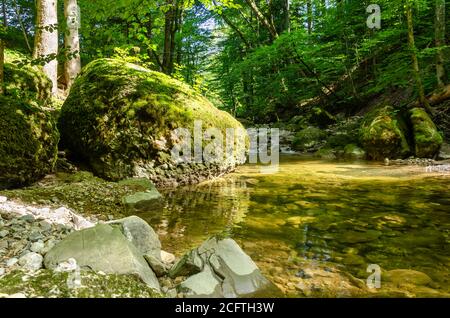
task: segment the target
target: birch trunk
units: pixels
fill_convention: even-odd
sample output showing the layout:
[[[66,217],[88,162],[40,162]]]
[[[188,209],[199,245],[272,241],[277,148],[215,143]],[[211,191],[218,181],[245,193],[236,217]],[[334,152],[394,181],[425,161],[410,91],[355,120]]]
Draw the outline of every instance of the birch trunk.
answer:
[[[52,59],[43,66],[43,71],[49,78],[53,84],[52,93],[55,97],[58,91],[57,81],[58,77],[57,71],[58,65],[57,59],[58,47],[57,15],[57,0],[37,0],[36,5],[37,13],[36,34],[33,57],[36,59]]]
[[[68,91],[72,85],[74,80],[81,70],[80,49],[79,39],[79,35],[78,31],[80,24],[80,16],[77,3],[77,0],[64,0],[64,12],[67,23],[67,30],[65,34],[65,45],[67,57],[64,67],[64,76],[67,87]]]

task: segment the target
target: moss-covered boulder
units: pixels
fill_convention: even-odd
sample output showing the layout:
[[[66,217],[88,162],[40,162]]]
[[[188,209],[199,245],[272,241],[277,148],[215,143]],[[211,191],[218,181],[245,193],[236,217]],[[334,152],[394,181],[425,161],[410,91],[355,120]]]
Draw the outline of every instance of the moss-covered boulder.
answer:
[[[161,73],[151,71],[136,65],[113,59],[101,59],[92,62],[85,67],[75,82],[61,110],[59,125],[63,146],[80,159],[86,162],[95,174],[110,180],[118,180],[130,177],[147,177],[159,185],[169,180],[179,183],[192,183],[228,170],[243,161],[237,150],[245,149],[245,143],[235,142],[234,155],[214,164],[210,163],[175,162],[171,155],[172,149],[183,141],[173,133],[176,128],[187,128],[193,138],[194,121],[201,121],[203,130],[212,127],[218,128],[224,136],[227,128],[237,128],[243,130],[243,126],[230,115],[214,107],[210,102],[186,85]]]
[[[0,96],[0,189],[16,187],[28,184],[37,180],[52,170],[56,162],[57,156],[57,147],[59,139],[59,134],[56,129],[56,124],[51,116],[35,103],[30,103],[9,97]]]
[[[30,59],[17,51],[5,50],[5,59],[4,70],[6,95],[26,101],[38,101],[42,104],[46,104],[51,98],[52,83],[48,77],[43,73],[40,67],[31,65]]]
[[[313,152],[319,149],[324,142],[327,135],[324,131],[319,128],[314,127],[310,126],[300,131],[295,135],[292,146],[295,150],[304,152],[306,151]]]
[[[432,158],[438,153],[441,146],[443,142],[443,137],[438,131],[436,126],[424,109],[420,108],[412,108],[409,112],[413,136],[415,155],[420,158]]]
[[[384,106],[373,110],[366,115],[362,123],[360,130],[360,141],[370,159],[378,160],[382,160],[385,158],[404,158],[411,153],[405,134],[406,129],[406,125],[402,119],[397,115],[392,106]]]

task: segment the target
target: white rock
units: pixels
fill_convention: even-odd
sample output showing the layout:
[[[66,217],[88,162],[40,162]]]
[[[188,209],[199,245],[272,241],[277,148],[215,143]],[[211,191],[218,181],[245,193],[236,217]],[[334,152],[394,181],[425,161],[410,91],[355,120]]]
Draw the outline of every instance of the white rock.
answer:
[[[34,252],[31,252],[26,254],[19,259],[19,263],[24,269],[32,271],[38,270],[42,268],[43,263],[43,259],[42,255],[39,254]]]
[[[41,254],[44,249],[45,245],[42,241],[38,241],[33,243],[32,242],[30,249],[33,252],[39,253]]]
[[[71,212],[71,215],[75,230],[79,230],[93,227],[96,225],[83,217]]]
[[[0,268],[0,276],[3,276],[5,273],[5,269],[4,268]]]
[[[68,272],[75,271],[77,268],[77,263],[75,259],[74,258],[70,258],[65,262],[59,263],[57,267],[55,269],[56,272]]]
[[[1,196],[0,197],[0,203],[5,203],[7,201],[7,197]]]
[[[7,267],[11,267],[15,265],[18,261],[18,259],[16,258],[11,258],[6,261],[6,265]]]
[[[170,264],[174,263],[176,259],[175,255],[165,251],[161,250],[161,259],[163,263]]]

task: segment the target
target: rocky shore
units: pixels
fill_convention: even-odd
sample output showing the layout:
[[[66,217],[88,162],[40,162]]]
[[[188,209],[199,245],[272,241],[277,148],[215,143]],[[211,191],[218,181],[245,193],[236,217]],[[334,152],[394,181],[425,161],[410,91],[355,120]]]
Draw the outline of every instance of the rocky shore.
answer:
[[[117,220],[103,221],[82,217],[66,207],[56,208],[24,205],[0,196],[0,297],[170,297],[237,297],[281,295],[280,291],[263,276],[256,265],[232,239],[213,237],[197,248],[190,251],[179,260],[172,254],[163,250],[157,234],[145,221],[136,216],[132,216]],[[98,284],[103,286],[97,291]]]

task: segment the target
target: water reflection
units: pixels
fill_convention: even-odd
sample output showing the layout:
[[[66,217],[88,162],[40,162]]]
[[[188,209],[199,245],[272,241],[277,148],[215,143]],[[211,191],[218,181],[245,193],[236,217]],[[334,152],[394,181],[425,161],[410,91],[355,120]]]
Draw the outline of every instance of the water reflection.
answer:
[[[342,271],[340,278],[329,276],[319,287],[312,285],[312,290],[328,288],[330,295],[332,290],[343,290],[341,294],[354,296],[362,287],[353,291],[351,279],[346,288],[342,289],[342,275],[348,274],[363,279],[367,277],[367,264],[379,264],[384,271],[396,269],[413,269],[424,273],[432,279],[431,285],[426,287],[414,285],[414,289],[426,294],[437,292],[447,296],[450,291],[450,279],[449,275],[450,255],[449,235],[450,231],[450,185],[448,176],[426,173],[423,167],[386,167],[381,165],[360,163],[355,164],[309,161],[293,156],[282,157],[280,172],[272,175],[261,175],[256,166],[245,166],[232,175],[196,186],[164,191],[165,206],[158,210],[146,212],[140,215],[156,228],[162,239],[164,248],[179,255],[216,233],[224,233],[236,239],[269,277],[284,288],[288,295],[309,294],[302,286],[310,284],[297,273],[306,267],[319,266],[321,278],[334,273],[330,268]],[[332,280],[340,281],[339,286],[329,285]],[[405,285],[406,294],[411,288]]]

